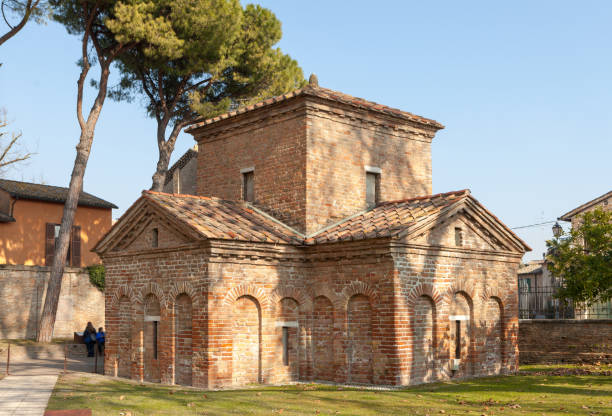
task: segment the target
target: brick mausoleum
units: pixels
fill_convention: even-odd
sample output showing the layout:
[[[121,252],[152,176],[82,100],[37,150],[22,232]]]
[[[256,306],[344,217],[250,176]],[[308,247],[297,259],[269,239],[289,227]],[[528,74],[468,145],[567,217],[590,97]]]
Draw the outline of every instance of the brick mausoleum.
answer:
[[[135,379],[213,388],[237,386],[253,383],[284,383],[296,381],[325,381],[399,386],[440,380],[512,372],[518,368],[517,266],[528,247],[466,190],[432,195],[431,142],[441,125],[435,121],[320,87],[313,82],[304,88],[191,126],[188,130],[198,142],[197,187],[199,196],[144,192],[95,248],[106,266],[106,316],[107,340],[105,373]]]

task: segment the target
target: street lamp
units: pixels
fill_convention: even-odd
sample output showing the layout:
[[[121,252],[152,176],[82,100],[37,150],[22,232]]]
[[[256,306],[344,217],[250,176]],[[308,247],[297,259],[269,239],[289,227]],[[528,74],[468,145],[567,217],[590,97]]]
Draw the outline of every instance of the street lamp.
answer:
[[[554,226],[552,228],[553,233],[554,237],[558,238],[559,237],[562,235],[563,231],[562,227],[557,223],[559,222],[555,222]]]

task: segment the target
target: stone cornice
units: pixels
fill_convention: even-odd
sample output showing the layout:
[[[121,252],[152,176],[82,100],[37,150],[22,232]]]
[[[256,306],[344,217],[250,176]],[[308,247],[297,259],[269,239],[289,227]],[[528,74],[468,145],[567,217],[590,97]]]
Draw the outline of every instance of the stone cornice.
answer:
[[[358,124],[362,127],[370,129],[378,129],[383,128],[393,135],[404,138],[409,135],[412,140],[424,141],[430,143],[438,129],[428,125],[408,120],[396,118],[370,110],[354,108],[346,104],[329,101],[318,97],[306,96],[298,96],[289,101],[281,102],[240,114],[203,126],[194,129],[190,132],[198,142],[209,142],[217,140],[257,127],[267,126],[283,122],[301,116],[315,115],[321,117],[334,117],[336,121],[352,125]]]
[[[313,263],[345,261],[382,261],[389,260],[400,255],[412,254],[429,256],[515,263],[521,262],[522,254],[506,251],[489,252],[490,251],[409,243],[394,239],[381,238],[379,239],[340,242],[314,245],[296,245],[220,240],[204,240],[200,242],[165,248],[138,250],[122,252],[108,252],[103,257],[104,261],[116,262],[117,260],[132,257],[147,260],[166,258],[171,255],[177,253],[188,255],[200,255],[211,263],[226,262],[251,262],[275,264],[284,263],[308,265]]]
[[[338,122],[353,126],[357,124],[370,130],[385,129],[389,134],[406,139],[422,141],[430,143],[434,137],[437,130],[429,126],[406,120],[399,120],[383,114],[373,113],[371,111],[355,109],[347,105],[341,104],[330,106],[325,101],[314,97],[311,101],[307,102],[307,114],[328,118]]]
[[[149,248],[141,250],[118,251],[116,252],[110,251],[101,255],[104,261],[114,259],[129,257],[138,257],[144,259],[153,259],[164,255],[178,252],[183,253],[189,253],[197,251],[203,251],[202,243],[190,243],[177,246],[161,248]]]
[[[524,254],[507,251],[499,252],[494,252],[482,250],[468,249],[457,247],[448,247],[407,243],[397,240],[391,242],[390,248],[391,253],[396,256],[410,254],[440,257],[468,259],[473,260],[493,261],[509,263],[519,263]]]
[[[193,135],[195,140],[199,142],[208,142],[218,140],[255,127],[259,128],[280,123],[301,116],[305,116],[305,101],[304,97],[298,97],[296,101],[292,101],[290,105],[286,103],[277,103],[266,107],[260,108],[244,113],[207,125],[197,128],[189,132]]]

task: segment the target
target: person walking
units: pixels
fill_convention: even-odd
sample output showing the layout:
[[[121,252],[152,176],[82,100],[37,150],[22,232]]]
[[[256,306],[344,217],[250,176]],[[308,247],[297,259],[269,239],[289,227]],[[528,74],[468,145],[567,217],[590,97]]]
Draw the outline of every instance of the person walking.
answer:
[[[102,355],[104,350],[105,344],[105,333],[103,329],[103,327],[100,327],[96,335],[96,339],[98,347],[99,354]]]
[[[83,339],[87,347],[88,357],[94,357],[94,348],[96,341],[96,331],[92,323],[88,322],[83,335]]]

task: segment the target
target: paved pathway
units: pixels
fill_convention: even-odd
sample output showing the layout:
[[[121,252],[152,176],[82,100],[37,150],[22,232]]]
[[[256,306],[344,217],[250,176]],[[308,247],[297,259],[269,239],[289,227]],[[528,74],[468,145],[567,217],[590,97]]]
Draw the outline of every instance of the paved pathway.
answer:
[[[11,375],[0,380],[0,416],[42,416],[44,412],[58,377],[58,374],[40,374],[36,375]]]
[[[63,346],[49,347],[12,347],[11,355],[10,375],[0,381],[0,416],[43,416],[59,374],[63,371],[64,364],[63,351]],[[92,372],[94,359],[84,357],[67,358],[68,371],[81,371]],[[4,363],[0,363],[0,371],[5,371]],[[100,361],[99,366],[103,368]]]

